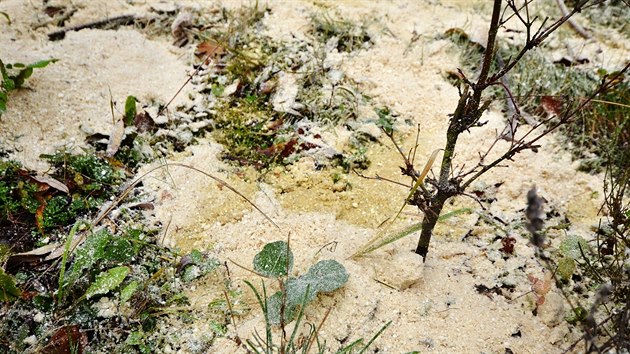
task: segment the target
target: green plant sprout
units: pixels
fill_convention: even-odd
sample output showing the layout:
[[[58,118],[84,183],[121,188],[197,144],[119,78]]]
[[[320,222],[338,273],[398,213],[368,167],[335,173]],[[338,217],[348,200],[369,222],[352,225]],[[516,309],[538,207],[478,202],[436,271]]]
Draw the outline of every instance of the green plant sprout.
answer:
[[[276,353],[309,353],[314,344],[317,343],[317,353],[323,353],[328,352],[325,342],[320,342],[318,332],[329,313],[328,311],[319,326],[307,323],[309,330],[303,338],[298,340],[297,333],[304,314],[305,307],[316,298],[319,293],[332,293],[347,283],[348,275],[343,265],[333,260],[326,260],[320,261],[311,267],[306,274],[296,277],[289,277],[294,263],[293,254],[286,241],[276,241],[265,245],[261,251],[255,257],[253,262],[254,270],[259,275],[279,281],[281,290],[270,296],[267,295],[267,288],[262,281],[262,291],[257,290],[251,282],[245,281],[255,295],[265,317],[265,339],[256,334],[253,340],[246,341],[253,352],[269,354]],[[362,339],[354,341],[349,345],[339,349],[336,353],[364,353],[392,322],[386,324],[364,345]],[[274,343],[273,334],[273,327],[279,327],[283,329],[280,346]],[[288,339],[283,328],[289,323],[295,320],[295,325]]]
[[[48,59],[44,60],[29,64],[15,63],[4,64],[0,59],[0,72],[2,76],[2,81],[0,87],[0,118],[7,108],[8,93],[23,86],[24,82],[33,74],[33,70],[37,68],[43,68],[50,64],[58,61],[58,59]]]

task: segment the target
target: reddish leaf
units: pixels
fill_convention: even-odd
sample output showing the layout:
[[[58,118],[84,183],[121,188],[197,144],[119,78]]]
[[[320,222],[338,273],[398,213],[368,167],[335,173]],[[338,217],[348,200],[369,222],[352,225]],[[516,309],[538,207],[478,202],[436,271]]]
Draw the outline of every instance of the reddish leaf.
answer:
[[[500,250],[505,253],[508,254],[513,254],[514,250],[514,244],[516,243],[516,239],[512,237],[506,237],[501,239],[503,240],[501,241],[503,246]]]
[[[43,215],[45,208],[47,204],[45,200],[43,200],[37,209],[35,215],[35,219],[38,230],[43,234],[44,229],[43,222]]]
[[[42,349],[41,353],[48,354],[57,354],[76,353],[80,354],[83,353],[88,344],[88,339],[86,334],[80,331],[79,327],[76,324],[59,328],[52,336],[45,347]]]
[[[563,103],[558,97],[550,96],[542,96],[541,101],[541,105],[544,111],[550,114],[555,115],[560,115],[562,111]]]
[[[216,43],[212,41],[205,41],[198,44],[197,49],[195,55],[200,58],[205,58],[206,63],[211,59],[215,59],[221,56],[225,52],[223,47]]]
[[[295,146],[297,143],[297,139],[292,139],[287,142],[276,144],[264,149],[260,149],[258,152],[266,156],[277,156],[285,158],[292,154],[296,150]]]

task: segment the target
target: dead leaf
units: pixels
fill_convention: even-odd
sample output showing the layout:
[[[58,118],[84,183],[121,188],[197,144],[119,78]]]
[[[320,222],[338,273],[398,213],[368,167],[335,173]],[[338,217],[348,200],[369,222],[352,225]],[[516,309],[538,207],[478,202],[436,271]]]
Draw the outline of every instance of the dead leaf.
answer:
[[[199,43],[196,50],[195,55],[200,58],[205,58],[206,63],[211,59],[215,59],[223,55],[225,51],[223,47],[213,41],[210,40]]]
[[[151,131],[155,127],[155,123],[153,119],[149,114],[148,112],[144,111],[142,111],[136,115],[134,120],[134,124],[138,132],[142,133],[144,132]]]
[[[65,7],[59,6],[47,6],[44,8],[44,12],[50,17],[53,17],[59,13],[63,12],[67,9]]]
[[[111,133],[109,139],[105,155],[108,157],[113,157],[119,149],[123,139],[125,131],[124,123],[122,119],[119,119],[114,122]]]
[[[51,252],[59,246],[59,244],[49,244],[32,250],[31,251],[13,254],[9,257],[30,256],[42,256],[47,254]]]
[[[537,302],[536,300],[537,305],[541,305],[545,302],[545,298],[546,294],[550,291],[552,283],[553,277],[552,272],[545,272],[544,281],[528,273],[528,279],[532,284],[532,290],[536,296]]]
[[[45,347],[41,351],[41,353],[48,354],[58,354],[75,353],[80,354],[84,352],[88,344],[88,339],[86,334],[81,331],[78,325],[70,325],[58,329],[52,336]]]
[[[562,112],[563,102],[558,97],[552,96],[543,96],[541,99],[541,105],[544,111],[552,115],[560,115]]]
[[[502,245],[503,247],[499,250],[507,254],[513,254],[514,252],[514,244],[516,243],[516,239],[512,237],[504,237],[506,238],[502,238]]]
[[[67,186],[61,182],[49,176],[42,176],[36,175],[38,176],[30,176],[31,179],[39,183],[48,185],[49,186],[53,188],[63,192],[67,194],[69,194],[69,190]]]
[[[566,67],[571,67],[583,64],[589,63],[591,61],[587,58],[573,58],[564,56],[561,59],[554,61],[554,64],[558,64],[562,65]]]

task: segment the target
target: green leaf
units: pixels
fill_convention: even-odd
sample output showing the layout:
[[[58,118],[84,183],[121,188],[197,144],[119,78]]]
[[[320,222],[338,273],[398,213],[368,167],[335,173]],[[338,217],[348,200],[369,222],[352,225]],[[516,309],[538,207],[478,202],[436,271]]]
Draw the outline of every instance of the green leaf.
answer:
[[[280,325],[282,323],[281,319],[282,305],[283,298],[282,292],[278,291],[270,297],[268,298],[266,303],[267,309],[267,319],[271,325],[276,326]],[[297,306],[293,304],[290,304],[287,302],[284,307],[284,322],[287,323],[292,321],[297,313]]]
[[[195,249],[191,251],[188,255],[184,256],[180,262],[181,264],[187,258],[185,269],[181,279],[185,282],[189,282],[203,276],[216,269],[221,263],[215,258],[207,256]]]
[[[18,298],[21,294],[20,289],[16,287],[15,282],[12,276],[4,272],[4,269],[0,268],[0,301],[10,302]]]
[[[286,242],[282,241],[277,241],[275,242],[266,244],[261,252],[256,255],[253,262],[254,270],[264,276],[275,278],[288,275],[293,266],[293,255]]]
[[[571,277],[574,273],[576,269],[576,263],[574,259],[567,257],[563,257],[558,261],[557,270],[558,274],[562,277],[560,278],[567,280],[571,278]]]
[[[584,307],[578,306],[577,307],[573,309],[574,310],[570,312],[566,315],[565,320],[569,323],[573,325],[575,325],[586,320],[586,319],[588,315],[588,311],[583,308]]]
[[[349,276],[344,266],[334,260],[324,260],[319,262],[310,268],[306,275],[302,276],[313,285],[316,292],[331,292],[336,290],[343,286],[348,281]]]
[[[288,279],[285,285],[286,296],[284,306],[285,316],[285,323],[292,321],[300,308],[313,301],[320,292],[326,293],[332,292],[338,289],[346,283],[349,277],[347,271],[341,264],[334,260],[325,260],[319,262],[310,268],[305,275],[295,278]],[[278,292],[268,299],[267,303],[270,323],[274,325],[280,324],[280,315],[282,303],[282,293]]]
[[[572,259],[577,260],[582,258],[582,253],[587,254],[589,247],[587,241],[582,238],[582,237],[574,235],[569,235],[565,240],[561,242],[560,247],[559,245],[560,252],[563,256],[568,257]]]
[[[120,302],[123,303],[127,302],[133,295],[139,287],[139,283],[136,281],[132,281],[120,291]]]
[[[130,126],[134,125],[134,122],[136,114],[136,105],[137,99],[133,96],[129,95],[126,99],[125,106],[124,125],[126,126]]]
[[[291,305],[299,305],[305,297],[308,303],[315,299],[318,293],[322,292],[327,293],[335,291],[344,285],[347,281],[349,276],[345,268],[341,264],[334,260],[323,260],[312,266],[306,274],[297,278],[291,278],[286,282],[287,302]]]
[[[55,58],[51,59],[50,59],[38,61],[34,63],[29,64],[25,67],[30,68],[43,68],[50,64],[50,63],[54,63],[60,60],[58,59],[53,59]]]
[[[110,241],[111,237],[110,233],[105,229],[89,235],[81,247],[75,251],[74,261],[65,283],[66,286],[71,286],[83,275],[84,271],[89,269],[100,260],[104,259],[106,257],[106,253],[105,249]]]
[[[66,283],[65,279],[67,262],[70,254],[70,246],[79,227],[85,222],[79,220],[72,227],[64,245],[64,251],[61,262],[61,266],[58,281],[58,302],[61,302],[63,300],[64,290],[64,286]]]
[[[23,86],[25,80],[29,78],[32,74],[33,72],[33,68],[28,67],[19,71],[18,75],[14,76],[13,79],[15,82],[15,87],[18,88],[22,86]]]
[[[6,105],[8,97],[6,93],[4,91],[0,90],[0,115],[1,117],[2,113],[6,112]]]
[[[144,333],[139,331],[135,331],[130,333],[125,341],[125,344],[130,345],[140,345],[144,343]]]
[[[121,263],[125,263],[131,260],[136,254],[137,250],[128,239],[118,236],[120,237],[111,237],[111,239],[106,245],[103,250],[103,259],[111,261]]]
[[[96,295],[106,294],[112,290],[119,286],[129,273],[130,269],[125,266],[119,266],[100,273],[97,277],[93,284],[89,287],[84,296],[88,299]]]

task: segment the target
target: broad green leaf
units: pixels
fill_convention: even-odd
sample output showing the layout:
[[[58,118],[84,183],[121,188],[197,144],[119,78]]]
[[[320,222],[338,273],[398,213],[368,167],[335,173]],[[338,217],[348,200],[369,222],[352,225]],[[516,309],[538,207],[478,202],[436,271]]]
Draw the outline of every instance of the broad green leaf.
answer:
[[[21,294],[20,289],[16,287],[15,282],[12,276],[4,272],[4,269],[0,268],[0,301],[10,302],[18,298]]]
[[[129,95],[126,99],[125,106],[124,125],[126,126],[130,126],[134,125],[134,122],[136,114],[136,105],[137,99],[133,96]]]
[[[293,266],[293,255],[286,242],[284,241],[276,241],[265,245],[262,251],[256,255],[253,262],[254,270],[264,276],[275,278],[288,275]]]
[[[123,303],[127,302],[134,294],[138,288],[140,284],[136,281],[132,281],[120,291],[120,302]]]
[[[292,305],[299,305],[305,297],[307,303],[315,299],[318,293],[322,292],[326,293],[335,291],[346,283],[349,276],[343,265],[334,260],[323,260],[312,266],[305,275],[295,278],[290,278],[287,282],[285,287],[287,294],[287,302]]]
[[[349,276],[344,266],[334,260],[324,260],[313,265],[303,277],[313,284],[313,289],[317,292],[331,292],[336,290],[343,286],[348,280]]]
[[[85,270],[90,269],[96,262],[105,258],[106,256],[105,248],[108,244],[111,238],[110,233],[105,229],[89,235],[81,247],[75,251],[74,260],[66,281],[65,284],[70,286],[82,276]]]
[[[118,237],[112,236],[108,243],[105,246],[103,250],[103,259],[121,263],[125,263],[129,261],[136,255],[137,249],[129,240],[123,237],[117,236]]]
[[[292,321],[300,308],[306,305],[314,300],[318,294],[322,292],[326,293],[334,291],[338,289],[346,283],[348,279],[348,274],[343,265],[334,260],[325,260],[319,262],[310,268],[308,272],[304,275],[296,278],[289,278],[285,285],[286,296],[284,305],[285,317],[285,323]],[[282,304],[282,293],[278,292],[271,297],[267,303],[270,323],[277,326],[280,322],[280,307]]]
[[[559,247],[561,254],[572,259],[577,260],[582,258],[582,251],[586,255],[588,252],[589,247],[587,242],[582,237],[574,235],[568,235],[564,241],[562,241]]]
[[[119,286],[129,273],[130,269],[124,265],[120,267],[116,267],[100,273],[97,277],[93,284],[89,287],[84,296],[88,299],[96,295],[106,294],[112,290]]]
[[[282,306],[282,292],[278,291],[267,299],[267,319],[271,325],[276,326],[281,325],[281,312],[283,311]],[[293,304],[289,304],[287,301],[284,306],[284,322],[287,323],[291,322],[297,314],[298,310],[297,305]]]

